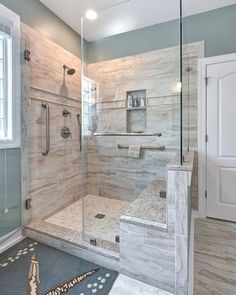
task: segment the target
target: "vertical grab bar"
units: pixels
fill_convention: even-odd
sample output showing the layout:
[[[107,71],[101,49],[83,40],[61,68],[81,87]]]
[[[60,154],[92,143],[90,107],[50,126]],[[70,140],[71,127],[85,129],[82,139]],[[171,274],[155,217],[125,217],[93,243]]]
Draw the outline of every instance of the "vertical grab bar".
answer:
[[[46,109],[46,145],[45,152],[41,152],[42,156],[47,156],[50,150],[50,111],[48,103],[42,103],[42,105],[41,106]]]
[[[79,133],[80,147],[80,151],[82,151],[82,126],[81,121],[80,114],[77,114],[77,119],[79,127],[79,132],[81,133]]]

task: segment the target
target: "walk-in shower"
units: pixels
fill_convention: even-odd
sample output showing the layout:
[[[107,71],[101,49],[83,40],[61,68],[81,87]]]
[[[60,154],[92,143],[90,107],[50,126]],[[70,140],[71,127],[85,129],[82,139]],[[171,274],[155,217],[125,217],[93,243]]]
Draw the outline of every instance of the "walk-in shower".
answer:
[[[149,31],[156,28],[144,27],[135,34],[117,25],[116,31],[101,30],[104,21],[116,15],[115,10],[131,3],[127,1],[113,7],[98,10],[98,17],[92,21],[82,16],[81,49],[81,57],[75,57],[28,28],[22,25],[23,35],[27,35],[29,39],[27,49],[31,54],[26,66],[30,67],[31,77],[21,88],[30,92],[30,116],[27,120],[28,152],[29,173],[24,175],[24,179],[29,179],[28,192],[24,192],[25,199],[22,203],[25,221],[32,220],[28,227],[60,236],[60,238],[89,245],[119,253],[120,216],[133,213],[135,207],[140,214],[137,219],[154,219],[158,217],[162,207],[161,217],[165,216],[165,196],[166,165],[175,159],[179,160],[180,152],[180,101],[181,97],[180,74],[180,45],[179,41],[180,29],[178,21],[179,5],[175,7],[177,20],[171,30],[168,42],[160,45],[158,40]],[[149,215],[141,205],[140,199],[145,198],[146,211],[153,205],[156,209]],[[198,52],[199,44],[187,46],[191,54]],[[39,46],[33,46],[37,38]],[[157,203],[150,196],[155,196]],[[134,11],[135,18],[139,12]],[[60,51],[60,55],[54,54]]]
[[[32,11],[42,6],[38,26],[30,19],[24,25],[26,6],[24,11],[11,1],[4,1],[6,5],[22,14],[21,18],[0,5],[0,238],[0,252],[18,239],[21,234],[107,267],[166,291],[170,294],[187,294],[189,275],[188,266],[190,249],[191,219],[192,208],[205,215],[206,182],[197,180],[198,171],[206,169],[201,159],[196,157],[200,139],[199,156],[205,144],[205,132],[198,138],[198,132],[206,122],[199,120],[199,102],[199,84],[203,89],[204,95],[212,80],[206,77],[206,68],[199,69],[199,59],[233,52],[235,47],[232,41],[235,6],[221,7],[212,1],[179,1],[144,0],[112,1],[89,1],[96,6],[87,8],[86,1],[74,1],[81,8],[75,10],[70,4],[65,11],[61,0],[55,8],[52,1],[31,1]],[[201,278],[202,262],[200,258],[196,279],[202,289],[205,278]],[[60,16],[65,23],[56,18],[61,8]],[[54,25],[61,31],[51,30]],[[201,168],[197,168],[198,160]],[[2,271],[4,266],[0,260]]]
[[[179,159],[180,135],[180,49],[179,38],[180,30],[178,21],[172,29],[170,38],[171,42],[160,47],[157,40],[152,44],[153,36],[148,41],[143,38],[151,28],[143,28],[138,35],[128,32],[123,32],[121,27],[116,27],[123,34],[119,35],[101,31],[102,22],[109,18],[121,6],[117,5],[113,7],[98,11],[98,18],[92,21],[87,18],[82,18],[81,46],[81,58],[58,56],[55,62],[46,56],[45,60],[51,60],[52,65],[47,63],[47,73],[55,83],[56,87],[46,79],[42,80],[40,75],[36,75],[31,85],[32,95],[31,149],[30,154],[31,172],[30,195],[33,221],[28,227],[45,231],[49,234],[58,233],[61,238],[88,245],[95,246],[99,249],[105,249],[115,253],[119,253],[120,217],[126,214],[135,214],[136,219],[157,219],[164,216],[166,211],[165,195],[166,165],[175,159]],[[50,151],[43,159],[41,153],[45,148],[47,124],[50,120]],[[34,73],[34,56],[41,56],[33,47],[31,68]],[[42,106],[42,103],[50,107],[50,119]],[[37,71],[45,72],[44,60]],[[53,51],[44,51],[46,55],[53,55]],[[115,35],[106,39],[104,34]],[[151,207],[155,208],[149,215],[148,211]],[[179,5],[176,9],[177,18],[179,13]],[[146,209],[139,206],[146,203]],[[129,5],[127,1],[119,5]],[[166,218],[161,218],[162,222],[166,222]],[[145,48],[149,41],[149,47]],[[64,71],[62,76],[61,67]]]

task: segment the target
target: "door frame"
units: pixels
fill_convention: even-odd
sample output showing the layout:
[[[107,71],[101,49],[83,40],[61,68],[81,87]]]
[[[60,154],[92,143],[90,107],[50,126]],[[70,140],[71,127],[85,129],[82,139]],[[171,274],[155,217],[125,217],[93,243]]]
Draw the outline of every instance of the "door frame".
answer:
[[[211,57],[205,58],[200,58],[198,62],[198,213],[199,217],[206,218],[207,216],[207,199],[205,196],[207,181],[207,144],[206,139],[207,129],[206,131],[207,125],[207,84],[210,83],[210,77],[207,77],[207,66],[212,65],[218,63],[222,63],[236,60],[236,53],[231,53],[233,54],[229,54]]]

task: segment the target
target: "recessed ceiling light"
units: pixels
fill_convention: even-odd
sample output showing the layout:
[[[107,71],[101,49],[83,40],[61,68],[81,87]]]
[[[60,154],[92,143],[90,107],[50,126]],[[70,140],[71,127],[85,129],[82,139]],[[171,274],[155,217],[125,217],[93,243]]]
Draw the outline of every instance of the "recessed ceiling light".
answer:
[[[89,20],[93,20],[97,19],[98,15],[96,11],[92,10],[88,10],[87,12],[86,10],[85,17]]]

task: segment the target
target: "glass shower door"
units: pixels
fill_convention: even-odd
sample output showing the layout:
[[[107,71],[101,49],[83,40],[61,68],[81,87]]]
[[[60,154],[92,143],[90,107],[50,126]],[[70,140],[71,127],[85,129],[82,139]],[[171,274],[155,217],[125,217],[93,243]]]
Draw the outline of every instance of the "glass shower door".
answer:
[[[0,150],[0,165],[1,169],[0,174],[0,233],[0,242],[3,237],[21,226],[21,156],[20,149],[10,149],[6,148]]]
[[[134,214],[131,212],[135,207],[137,219],[158,220],[157,210],[152,210],[150,202],[144,210],[143,204],[149,203],[142,200],[146,196],[156,195],[159,190],[165,191],[166,171],[166,165],[174,159],[179,163],[180,127],[180,57],[179,34],[179,5],[176,5],[176,19],[162,32],[162,25],[156,24],[152,27],[144,27],[135,32],[123,27],[121,22],[116,17],[116,10],[130,4],[129,2],[104,9],[100,7],[97,19],[92,21],[86,18],[82,18],[82,47],[83,51],[82,86],[82,139],[83,207],[83,237],[86,242],[114,251],[119,251],[120,217],[125,214]],[[103,21],[113,18],[118,27],[106,26],[102,32]],[[165,200],[163,199],[160,206],[164,211],[158,215],[163,217],[161,221],[166,222],[164,210]],[[162,34],[169,34],[169,39],[160,41]],[[139,12],[134,9],[133,16],[137,16]],[[157,208],[155,202],[152,208]]]
[[[32,215],[31,207],[29,190],[30,186],[31,174],[30,162],[31,134],[31,110],[30,87],[30,62],[27,57],[27,54],[30,54],[30,42],[29,37],[25,35],[21,37],[21,49],[20,53],[21,61],[21,200],[22,216],[21,220],[23,226],[29,223],[31,219]]]
[[[19,88],[20,72],[20,47],[19,32],[18,28],[0,22],[0,244],[13,232],[21,227],[22,222],[21,219],[21,159],[20,136],[20,104],[20,92]]]

